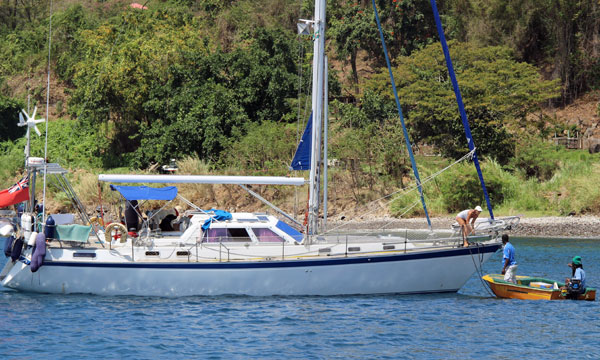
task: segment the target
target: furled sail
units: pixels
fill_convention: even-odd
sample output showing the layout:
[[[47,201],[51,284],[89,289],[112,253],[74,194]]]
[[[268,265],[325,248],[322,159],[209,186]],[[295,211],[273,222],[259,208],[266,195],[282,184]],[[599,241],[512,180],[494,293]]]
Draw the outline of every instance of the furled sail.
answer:
[[[291,170],[310,170],[311,162],[311,156],[312,134],[312,122],[313,116],[311,112],[306,128],[298,145],[298,146],[290,167]]]

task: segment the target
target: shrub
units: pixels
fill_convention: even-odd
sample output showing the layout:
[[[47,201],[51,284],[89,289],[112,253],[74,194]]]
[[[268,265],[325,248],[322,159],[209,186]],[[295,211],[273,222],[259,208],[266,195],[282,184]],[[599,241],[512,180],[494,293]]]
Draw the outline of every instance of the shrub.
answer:
[[[19,114],[23,106],[19,101],[0,95],[0,141],[10,140],[14,140],[24,135],[26,130],[26,127],[18,127],[17,124],[19,120]]]
[[[549,180],[553,176],[560,166],[558,155],[558,148],[552,144],[539,140],[535,140],[520,145],[516,152],[516,156],[511,160],[510,165],[516,169],[522,171],[526,178],[535,178],[541,181]]]
[[[464,163],[451,168],[440,182],[441,191],[447,211],[451,212],[455,212],[478,205],[485,206],[485,199],[476,170],[471,163]],[[513,193],[514,187],[508,176],[497,164],[493,163],[486,163],[486,166],[482,169],[486,186],[491,203],[499,205],[508,197]]]
[[[398,196],[391,201],[389,207],[390,215],[394,217],[408,217],[415,216],[420,214],[424,214],[418,190],[414,189],[413,191],[400,193]]]

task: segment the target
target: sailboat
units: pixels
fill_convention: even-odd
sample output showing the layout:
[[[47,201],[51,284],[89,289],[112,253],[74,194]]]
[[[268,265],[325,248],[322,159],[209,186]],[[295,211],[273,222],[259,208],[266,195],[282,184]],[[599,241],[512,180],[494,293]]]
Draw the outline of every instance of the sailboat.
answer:
[[[119,193],[126,205],[125,223],[94,225],[64,175],[66,171],[57,164],[48,164],[43,161],[27,161],[30,174],[52,176],[69,195],[78,210],[83,224],[48,224],[48,220],[39,223],[32,216],[35,192],[21,221],[22,244],[20,249],[15,238],[10,258],[0,274],[0,282],[5,287],[28,292],[73,294],[164,296],[219,295],[230,294],[259,296],[292,295],[410,294],[456,292],[502,246],[498,236],[516,223],[512,220],[489,218],[484,229],[470,239],[472,246],[463,247],[460,233],[444,236],[426,236],[421,239],[411,239],[407,236],[362,235],[324,232],[318,216],[327,201],[320,199],[321,178],[326,179],[326,159],[327,87],[327,62],[325,54],[325,0],[316,0],[314,20],[302,20],[313,28],[314,46],[311,119],[301,145],[311,151],[300,151],[293,163],[310,171],[308,180],[299,177],[211,176],[185,175],[138,175],[100,174],[98,180],[111,183],[111,189]],[[178,217],[179,223],[171,228],[158,228],[154,216],[163,210],[154,212],[139,224],[141,202],[152,200],[169,202],[177,198],[187,202],[179,193],[176,186],[153,187],[126,185],[131,183],[160,184],[237,184],[262,200],[286,219],[266,213],[231,213],[215,209],[207,210],[189,203],[193,209]],[[306,226],[254,193],[247,185],[270,185],[309,186],[308,215]]]

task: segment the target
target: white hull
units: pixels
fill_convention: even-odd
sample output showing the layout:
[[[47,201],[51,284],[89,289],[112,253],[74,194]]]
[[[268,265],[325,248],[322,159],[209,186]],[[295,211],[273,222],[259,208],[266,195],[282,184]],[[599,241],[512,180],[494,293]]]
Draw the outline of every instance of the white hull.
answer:
[[[46,293],[86,293],[106,295],[172,296],[219,295],[229,294],[259,296],[282,295],[337,295],[356,294],[457,292],[477,269],[484,262],[499,248],[497,244],[483,247],[449,249],[414,253],[301,260],[246,262],[138,262],[104,263],[91,261],[47,262],[36,273],[32,273],[29,266],[18,260],[2,281],[3,286],[23,291]]]

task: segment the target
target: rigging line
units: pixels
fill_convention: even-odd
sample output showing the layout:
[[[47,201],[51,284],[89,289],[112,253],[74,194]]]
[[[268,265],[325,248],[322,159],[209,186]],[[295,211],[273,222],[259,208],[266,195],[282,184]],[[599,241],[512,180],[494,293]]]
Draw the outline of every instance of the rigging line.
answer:
[[[45,138],[44,155],[44,175],[43,184],[42,215],[42,222],[45,222],[46,208],[46,191],[47,187],[46,185],[47,175],[48,141],[49,106],[50,89],[51,55],[51,47],[52,25],[52,18],[53,2],[54,1],[50,0],[49,9],[49,22],[48,45],[48,53],[47,76],[47,83],[46,106]]]
[[[210,213],[202,209],[178,193],[177,196],[178,197],[185,203],[196,210],[201,212],[205,214],[209,214]]]
[[[483,255],[480,250],[481,243],[476,243],[477,247],[477,251],[479,255],[479,268],[477,265],[474,258],[471,248],[468,248],[479,279],[485,289],[491,297],[496,297],[494,293],[489,289],[489,285],[482,279],[483,277],[483,269],[482,271],[483,263]]]
[[[397,217],[399,218],[403,218],[401,217],[410,211],[410,210],[419,204],[419,201],[417,199],[412,205],[408,206],[404,212]],[[384,229],[394,221],[395,220],[391,220],[386,223],[380,226],[379,229]],[[376,234],[376,232],[370,232],[365,235],[371,235]]]
[[[409,154],[413,171],[418,187],[423,209],[426,215],[428,226],[431,231],[432,227],[427,208],[423,194],[421,181],[413,153],[407,129],[406,128],[402,111],[391,66],[380,21],[375,0],[372,0],[372,3],[377,24],[385,58],[390,78],[391,86],[393,91],[397,109],[402,126],[403,133],[408,153]]]
[[[470,152],[466,154],[462,157],[446,167],[424,178],[420,185],[424,185],[431,181],[442,173],[448,170],[452,167],[472,156],[473,152],[474,151],[470,151]],[[368,206],[373,203],[385,199],[394,195],[398,193],[403,192],[408,193],[418,188],[418,185],[412,185],[411,187],[403,189],[398,190],[389,194],[374,200],[364,206]]]
[[[303,45],[302,41],[301,34],[298,34],[298,41],[299,45],[298,56],[298,94],[297,117],[297,131],[296,136],[297,138],[296,143],[299,143],[300,139],[300,134],[299,136],[300,131],[301,109],[301,100],[303,92],[302,82],[303,76],[303,68],[302,64],[303,56]]]
[[[461,162],[471,157],[474,151],[470,151],[458,160],[437,172],[425,178],[425,180],[420,184],[424,185],[431,181],[442,173]],[[419,188],[416,184],[411,187],[399,190],[368,203],[363,206],[368,209],[369,206],[374,203],[390,197],[401,192],[405,193],[402,195],[406,195],[415,190]],[[341,224],[326,231],[325,234],[329,233],[333,231],[344,227],[353,223],[357,222],[357,220],[352,220],[345,224]],[[363,216],[368,215],[372,213],[378,209],[373,209],[363,214]],[[392,202],[395,199],[392,199],[388,201],[387,200],[386,205]]]
[[[474,141],[471,132],[459,86],[456,77],[442,25],[437,6],[436,0],[430,0],[438,33],[446,62],[448,73],[452,83],[463,126],[469,149],[473,151],[475,148]],[[475,166],[489,211],[490,217],[493,221],[494,216],[490,200],[479,163],[477,153],[475,151],[473,157],[473,162]]]

